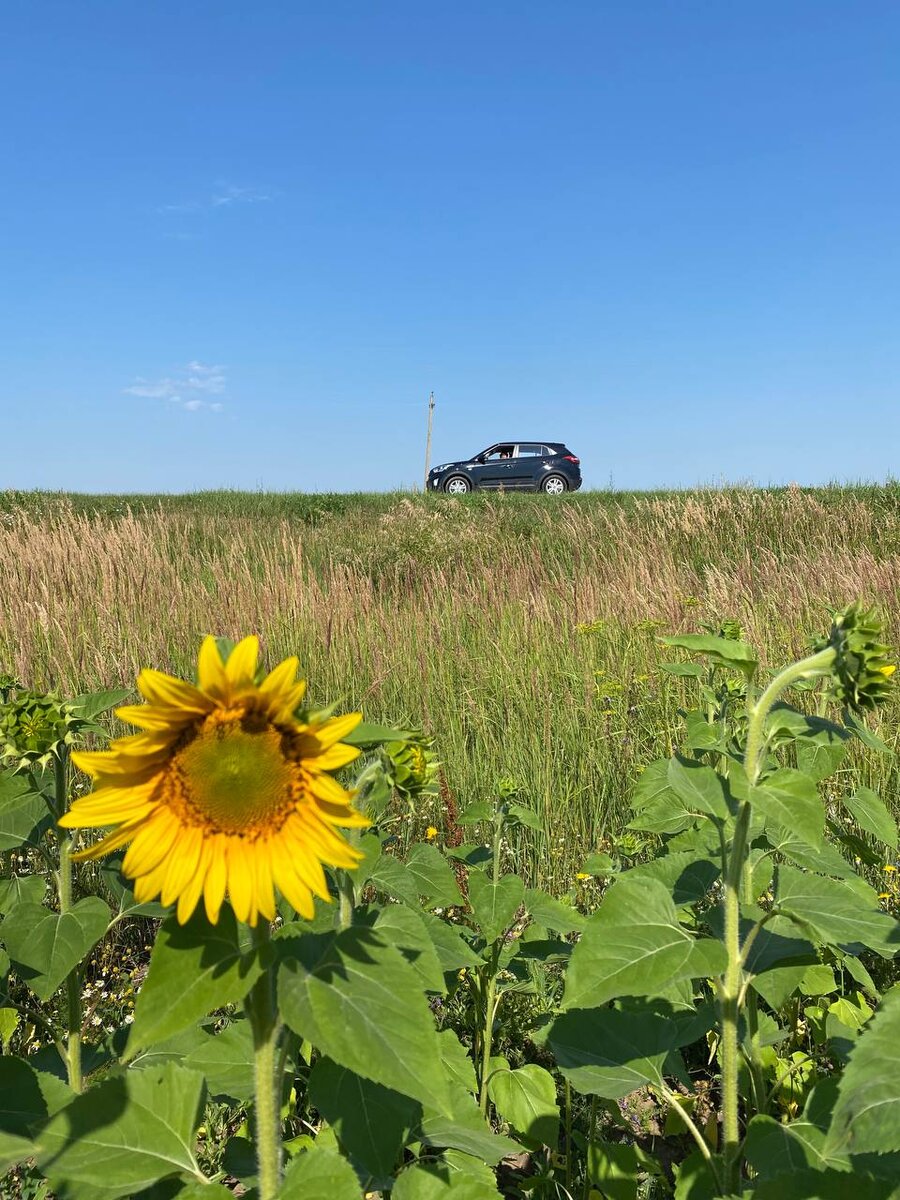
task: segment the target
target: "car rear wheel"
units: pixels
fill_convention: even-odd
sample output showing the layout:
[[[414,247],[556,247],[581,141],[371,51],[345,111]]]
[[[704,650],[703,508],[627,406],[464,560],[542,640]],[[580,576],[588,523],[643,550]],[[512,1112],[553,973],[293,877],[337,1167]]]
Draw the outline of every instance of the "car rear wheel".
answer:
[[[471,483],[465,476],[453,476],[444,483],[444,491],[449,494],[458,495],[468,493],[473,489]]]
[[[564,493],[568,490],[568,485],[566,480],[560,475],[553,474],[546,477],[541,483],[541,490],[550,495],[560,495]]]

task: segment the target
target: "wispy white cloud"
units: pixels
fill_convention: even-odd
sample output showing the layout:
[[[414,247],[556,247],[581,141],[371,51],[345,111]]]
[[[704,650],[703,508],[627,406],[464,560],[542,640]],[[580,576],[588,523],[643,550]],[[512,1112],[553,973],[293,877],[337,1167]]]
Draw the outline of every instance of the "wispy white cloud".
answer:
[[[211,200],[211,207],[218,207],[241,204],[251,204],[270,201],[273,197],[270,192],[254,188],[223,184],[217,190]]]
[[[180,216],[201,215],[220,208],[262,203],[270,201],[275,198],[275,193],[268,189],[235,185],[224,180],[216,183],[211,192],[204,197],[191,199],[181,202],[169,203],[158,206],[157,213],[167,216]]]
[[[224,406],[221,401],[206,398],[214,396],[225,396],[227,384],[226,370],[223,366],[205,364],[197,360],[192,360],[172,376],[164,376],[158,379],[136,378],[132,384],[123,389],[124,394],[145,398],[160,399],[191,412],[206,410],[212,412],[222,412]]]

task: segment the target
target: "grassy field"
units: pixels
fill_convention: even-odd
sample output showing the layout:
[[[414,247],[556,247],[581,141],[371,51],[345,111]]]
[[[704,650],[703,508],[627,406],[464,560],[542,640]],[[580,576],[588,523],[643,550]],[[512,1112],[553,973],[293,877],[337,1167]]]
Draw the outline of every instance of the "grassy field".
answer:
[[[659,633],[691,631],[736,618],[772,667],[804,649],[808,636],[828,626],[828,609],[859,597],[881,603],[894,643],[900,634],[900,486],[767,491],[747,489],[661,494],[585,493],[558,501],[516,495],[457,499],[400,495],[320,495],[209,493],[186,496],[68,497],[37,493],[0,493],[0,666],[28,684],[71,692],[130,685],[140,665],[189,672],[202,633],[260,633],[269,662],[298,653],[315,701],[362,709],[371,721],[414,722],[435,736],[447,784],[460,804],[491,794],[501,776],[516,780],[524,799],[546,815],[545,835],[530,846],[525,872],[549,888],[565,889],[586,852],[621,830],[629,786],[643,763],[669,751],[687,693],[681,681],[659,674]],[[900,810],[894,761],[867,755],[864,778]],[[881,713],[881,736],[897,744],[897,706]],[[858,782],[855,766],[836,786]],[[423,828],[441,815],[420,813]]]

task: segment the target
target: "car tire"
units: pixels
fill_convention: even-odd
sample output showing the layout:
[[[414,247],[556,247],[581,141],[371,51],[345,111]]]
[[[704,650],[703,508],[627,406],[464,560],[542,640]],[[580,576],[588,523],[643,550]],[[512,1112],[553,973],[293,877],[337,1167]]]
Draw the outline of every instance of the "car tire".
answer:
[[[568,489],[568,484],[566,480],[562,475],[556,474],[550,474],[541,481],[541,491],[547,494],[556,496],[564,494]]]
[[[472,486],[471,481],[464,476],[460,475],[453,475],[445,481],[443,488],[444,492],[450,494],[459,495],[467,493],[472,490]]]

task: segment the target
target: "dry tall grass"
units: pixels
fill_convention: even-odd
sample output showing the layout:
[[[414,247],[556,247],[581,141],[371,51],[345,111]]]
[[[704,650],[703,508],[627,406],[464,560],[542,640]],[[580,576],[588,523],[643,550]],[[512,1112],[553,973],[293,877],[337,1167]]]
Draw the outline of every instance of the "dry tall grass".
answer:
[[[486,794],[502,774],[516,778],[531,801],[553,817],[554,840],[541,839],[537,867],[546,882],[559,885],[584,847],[618,826],[636,765],[666,749],[684,696],[679,682],[657,675],[655,632],[692,629],[735,617],[772,666],[803,650],[807,635],[827,626],[827,608],[860,597],[881,602],[896,638],[900,595],[900,507],[864,495],[740,490],[610,502],[583,496],[555,506],[515,495],[476,503],[400,498],[379,507],[362,499],[339,514],[321,513],[315,524],[237,513],[161,509],[110,515],[77,513],[66,501],[9,508],[0,522],[0,666],[27,682],[67,693],[130,684],[141,664],[188,672],[201,634],[259,632],[270,661],[296,651],[307,668],[314,699],[362,707],[372,720],[416,720],[436,735],[450,785],[462,802]],[[888,797],[897,792],[893,769],[880,762],[877,782]],[[899,705],[883,717],[891,741]]]

